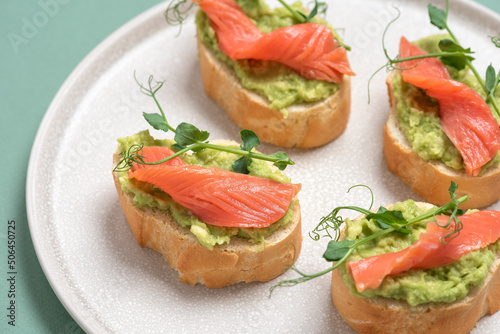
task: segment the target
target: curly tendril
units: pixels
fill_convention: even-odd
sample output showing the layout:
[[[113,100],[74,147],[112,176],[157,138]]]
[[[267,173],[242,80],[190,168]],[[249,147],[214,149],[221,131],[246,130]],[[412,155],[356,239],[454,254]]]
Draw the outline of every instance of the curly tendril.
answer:
[[[182,25],[187,17],[189,12],[195,3],[189,0],[171,0],[164,14],[166,20],[169,25],[175,26],[179,26],[179,31],[177,35],[179,35],[182,29]]]
[[[133,144],[126,152],[124,151],[119,154],[123,157],[112,171],[117,172],[121,172],[128,171],[132,166],[133,162],[139,162],[144,163],[143,155],[143,150],[144,144]]]

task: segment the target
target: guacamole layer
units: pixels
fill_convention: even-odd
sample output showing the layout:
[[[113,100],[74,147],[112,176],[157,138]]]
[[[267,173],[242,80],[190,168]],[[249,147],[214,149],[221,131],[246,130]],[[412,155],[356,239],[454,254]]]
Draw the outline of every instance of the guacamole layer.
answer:
[[[245,238],[254,243],[260,243],[263,250],[265,244],[265,239],[280,227],[285,225],[293,220],[293,207],[296,202],[292,202],[284,216],[279,220],[266,228],[254,228],[220,227],[206,224],[195,216],[187,209],[177,203],[166,193],[153,185],[128,178],[128,171],[119,172],[119,181],[123,190],[134,195],[133,200],[134,205],[170,211],[174,218],[180,225],[189,229],[202,245],[212,250],[215,245],[229,244],[232,237],[240,237]],[[186,164],[203,166],[208,168],[215,167],[232,171],[232,165],[239,156],[234,154],[208,149],[193,153],[184,153],[180,157]],[[132,145],[157,146],[166,146],[172,149],[173,140],[166,139],[162,140],[154,139],[147,130],[129,137],[119,138],[120,150],[127,152]],[[254,159],[249,167],[250,175],[272,179],[279,182],[286,183],[290,182],[289,178],[278,170],[273,168],[265,161]]]

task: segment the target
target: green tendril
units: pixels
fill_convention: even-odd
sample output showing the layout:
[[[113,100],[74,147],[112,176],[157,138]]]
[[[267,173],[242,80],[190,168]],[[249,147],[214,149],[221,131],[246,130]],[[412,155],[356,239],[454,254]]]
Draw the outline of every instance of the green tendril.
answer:
[[[321,218],[319,223],[309,234],[310,238],[316,241],[320,240],[323,237],[328,237],[334,240],[338,240],[340,233],[340,228],[344,221],[344,218],[338,214],[340,210],[345,209],[352,209],[360,212],[366,214],[371,213],[368,211],[372,208],[374,200],[374,196],[373,192],[369,186],[363,185],[354,185],[349,188],[347,192],[348,193],[354,188],[359,187],[363,187],[367,188],[370,192],[371,196],[371,203],[369,209],[367,210],[355,207],[348,206],[344,207],[338,207],[328,214],[328,215]]]
[[[493,44],[498,48],[500,48],[500,34],[496,36],[489,36],[490,39]]]
[[[309,275],[304,273],[299,270],[294,265],[289,268],[290,269],[297,273],[300,277],[295,279],[281,281],[271,287],[270,288],[270,295],[273,295],[272,294],[276,288],[283,287],[292,287],[298,284],[303,283],[308,281],[326,274],[332,271],[337,268],[337,265],[328,268],[323,271],[313,274]]]
[[[117,172],[121,172],[129,170],[132,166],[133,162],[137,160],[139,161],[143,160],[142,153],[143,148],[143,144],[138,145],[136,144],[131,146],[130,147],[126,152],[124,151],[119,154],[122,158],[112,171]]]
[[[367,87],[368,93],[368,103],[370,103],[370,87],[372,79],[378,74],[381,70],[386,69],[386,73],[392,71],[392,64],[391,60],[392,60],[388,53],[387,49],[385,45],[385,37],[390,27],[400,18],[401,14],[401,13],[398,7],[394,6],[393,7],[397,12],[397,13],[396,17],[389,22],[385,28],[383,32],[382,39],[382,45],[385,56],[388,61],[388,63],[387,63],[376,70],[370,77],[368,81]],[[399,58],[397,56],[395,59]]]
[[[193,7],[194,3],[189,0],[171,0],[164,14],[167,24],[174,26],[179,26],[179,30],[177,36],[181,33],[183,23],[186,19],[190,10]]]

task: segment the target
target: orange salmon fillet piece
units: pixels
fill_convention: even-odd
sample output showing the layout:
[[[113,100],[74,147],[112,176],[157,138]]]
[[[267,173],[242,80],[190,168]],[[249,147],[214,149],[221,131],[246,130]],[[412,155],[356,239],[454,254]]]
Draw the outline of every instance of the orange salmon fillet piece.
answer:
[[[301,188],[301,184],[286,184],[269,179],[231,172],[213,167],[209,168],[192,165],[187,165],[178,157],[159,165],[142,165],[134,163],[134,167],[129,172],[129,177],[155,185],[170,195],[174,201],[188,209],[202,221],[211,225],[231,227],[267,227],[284,216],[293,199]],[[173,153],[170,149],[161,147],[144,147],[143,152],[144,159],[151,162],[161,160]]]

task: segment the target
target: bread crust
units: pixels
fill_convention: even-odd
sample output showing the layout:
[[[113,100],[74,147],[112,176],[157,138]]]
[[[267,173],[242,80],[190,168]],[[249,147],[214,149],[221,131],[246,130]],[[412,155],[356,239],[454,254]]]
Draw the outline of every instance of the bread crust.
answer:
[[[259,137],[261,141],[283,147],[298,147],[305,148],[321,146],[333,140],[342,134],[346,128],[350,116],[351,94],[350,77],[344,74],[342,86],[335,94],[318,102],[304,103],[294,105],[287,107],[288,115],[286,119],[281,112],[269,107],[269,101],[258,94],[243,87],[232,69],[225,63],[217,59],[214,53],[198,39],[198,46],[200,66],[205,90],[207,95],[220,105],[226,112],[233,122],[242,128],[253,130]]]
[[[123,191],[120,184],[118,173],[113,172],[114,181],[120,202],[130,227],[140,247],[148,247],[162,254],[171,267],[180,273],[179,280],[190,285],[203,284],[210,288],[219,288],[240,282],[268,281],[282,274],[293,263],[300,253],[302,241],[301,220],[300,206],[297,199],[297,203],[294,207],[294,217],[293,221],[277,230],[265,240],[265,249],[259,252],[260,244],[253,244],[244,238],[232,237],[231,244],[217,245],[211,250],[201,245],[193,234],[186,228],[179,225],[169,211],[146,207],[138,207],[133,204],[134,195]],[[114,167],[119,160],[118,152],[114,156]]]
[[[479,319],[485,315],[497,312],[500,308],[500,260],[498,252],[496,258],[490,268],[488,274],[481,286],[476,286],[471,289],[466,297],[452,303],[428,303],[412,306],[405,301],[388,298],[362,298],[351,294],[348,287],[343,281],[341,269],[333,270],[331,290],[333,302],[337,310],[344,320],[355,330],[359,333],[384,333],[413,334],[423,333],[427,334],[438,333],[469,333],[473,328]],[[346,238],[342,232],[341,239]],[[416,203],[421,205],[426,203]]]
[[[383,131],[383,152],[389,170],[396,175],[405,183],[411,187],[414,192],[429,202],[441,206],[450,200],[448,189],[453,180],[458,186],[458,196],[469,194],[469,199],[460,207],[464,209],[485,207],[500,199],[500,165],[490,168],[480,176],[468,176],[464,170],[456,170],[437,160],[424,160],[414,151],[399,124],[397,113],[397,100],[393,93],[392,83],[393,71],[387,79],[387,83],[391,110]]]

